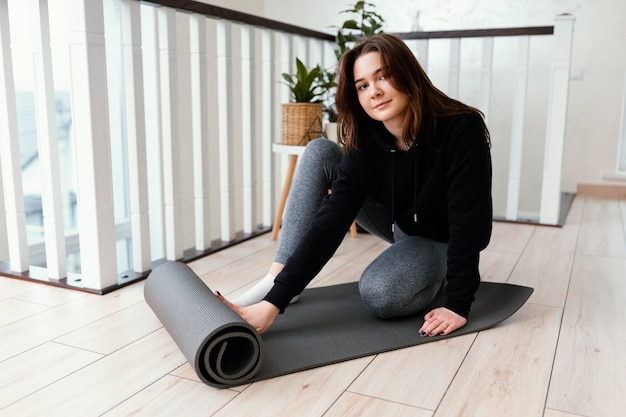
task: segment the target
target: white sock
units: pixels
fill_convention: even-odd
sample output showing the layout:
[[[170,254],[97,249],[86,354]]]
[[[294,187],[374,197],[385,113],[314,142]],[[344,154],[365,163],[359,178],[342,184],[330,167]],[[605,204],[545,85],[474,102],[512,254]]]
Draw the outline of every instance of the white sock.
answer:
[[[245,307],[260,302],[265,296],[271,290],[273,286],[275,277],[268,273],[251,288],[241,295],[231,300],[232,303],[240,306]]]
[[[243,307],[258,303],[263,300],[263,299],[272,288],[274,284],[275,276],[268,273],[251,288],[241,295],[230,300],[234,304]],[[298,302],[299,296],[295,296],[290,303]]]

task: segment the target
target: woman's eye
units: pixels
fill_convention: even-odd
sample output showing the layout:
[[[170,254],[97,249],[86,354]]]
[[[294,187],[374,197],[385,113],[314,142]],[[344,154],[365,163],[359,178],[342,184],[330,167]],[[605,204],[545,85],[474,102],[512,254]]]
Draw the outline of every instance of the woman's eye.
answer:
[[[357,90],[363,90],[367,89],[368,85],[366,84],[361,84],[357,86]]]

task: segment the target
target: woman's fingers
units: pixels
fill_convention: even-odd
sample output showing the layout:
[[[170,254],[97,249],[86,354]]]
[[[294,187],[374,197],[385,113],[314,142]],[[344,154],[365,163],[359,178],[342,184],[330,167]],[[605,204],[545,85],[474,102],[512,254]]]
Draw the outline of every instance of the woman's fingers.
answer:
[[[219,291],[215,291],[215,296],[219,299],[226,305],[243,318],[244,314],[244,312],[243,308],[237,305],[232,303],[225,298]]]
[[[232,303],[229,301],[217,291],[216,291],[214,295],[252,326],[261,334],[267,331],[271,326],[279,313],[279,309],[272,304],[266,301],[262,301],[247,307],[242,307]]]
[[[467,319],[445,308],[441,307],[433,310],[424,316],[425,321],[418,333],[422,336],[429,336],[446,335],[451,333],[459,328],[463,327],[467,323]]]

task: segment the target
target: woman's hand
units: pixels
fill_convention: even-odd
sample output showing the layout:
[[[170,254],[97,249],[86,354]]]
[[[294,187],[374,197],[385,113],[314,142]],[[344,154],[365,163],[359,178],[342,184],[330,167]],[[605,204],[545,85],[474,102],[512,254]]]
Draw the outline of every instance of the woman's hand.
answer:
[[[216,292],[216,296],[236,313],[252,326],[261,334],[262,334],[268,330],[274,322],[279,313],[279,309],[269,302],[264,300],[260,302],[247,307],[243,307],[233,304],[220,294]]]
[[[462,327],[467,323],[467,319],[444,307],[440,307],[433,310],[428,313],[424,316],[425,321],[419,332],[420,336],[428,336],[447,335],[453,332],[453,331]]]

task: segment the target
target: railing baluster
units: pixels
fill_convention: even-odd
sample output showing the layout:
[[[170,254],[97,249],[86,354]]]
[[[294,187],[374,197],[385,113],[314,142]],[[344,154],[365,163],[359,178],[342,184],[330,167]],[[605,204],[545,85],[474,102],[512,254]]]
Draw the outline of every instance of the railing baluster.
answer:
[[[177,260],[183,258],[182,233],[182,214],[180,144],[179,131],[177,62],[176,27],[176,13],[174,9],[163,7],[157,9],[158,16],[159,44],[159,54],[161,105],[162,139],[163,153],[163,172],[166,258],[170,260]]]
[[[241,96],[242,104],[241,108],[242,122],[242,157],[243,179],[243,232],[247,234],[252,233],[257,227],[256,183],[255,179],[256,167],[256,139],[253,135],[256,130],[256,116],[254,106],[256,95],[254,52],[254,28],[248,25],[242,25],[241,30]]]
[[[218,77],[218,40],[216,36],[217,30],[217,19],[205,19],[207,39],[206,49],[207,57],[206,67],[207,75],[207,110],[203,115],[207,122],[208,133],[205,139],[207,150],[205,164],[208,169],[208,194],[210,233],[211,242],[221,239],[221,181],[220,174],[221,170],[219,136],[219,128],[220,108],[225,103],[216,92],[220,81]]]
[[[488,124],[489,120],[491,101],[491,91],[493,67],[493,51],[494,37],[487,37],[483,39],[482,48],[481,86],[480,109],[483,113]]]
[[[5,217],[6,221],[9,257],[11,271],[23,272],[28,270],[28,245],[26,235],[26,226],[19,149],[14,82],[10,44],[9,20],[7,0],[0,0],[0,163],[2,171]]]
[[[276,81],[274,75],[274,62],[276,56],[274,45],[274,32],[268,29],[262,29],[261,32],[261,50],[262,61],[261,76],[261,116],[260,120],[261,126],[261,140],[262,148],[261,152],[262,162],[262,222],[264,227],[271,227],[273,221],[274,205],[274,195],[273,179],[274,181],[272,158],[272,143],[276,141],[275,116],[274,107],[275,88]]]
[[[47,273],[49,278],[60,279],[66,277],[66,256],[61,195],[59,161],[55,107],[55,99],[52,72],[52,62],[49,27],[48,8],[46,0],[30,0],[31,16],[38,24],[31,25],[32,37],[35,89],[35,100],[37,120],[37,131],[39,158],[41,168],[42,188],[42,204]]]
[[[163,170],[161,119],[160,106],[161,98],[159,90],[160,80],[157,20],[157,7],[141,3],[142,52],[144,68],[143,72],[144,96],[144,109],[146,116],[146,120],[151,122],[145,124],[146,136],[146,154],[152,156],[147,161],[148,177],[148,187],[150,191],[148,197],[149,207],[150,241],[151,259],[161,259],[165,257],[165,230],[164,215],[163,182],[162,174]]]
[[[624,77],[624,81],[622,89],[622,99],[621,104],[620,119],[618,139],[618,151],[616,161],[616,172],[622,175],[626,172],[626,71]]]
[[[279,69],[281,83],[278,84],[279,92],[278,96],[281,104],[291,102],[291,94],[288,87],[284,84],[282,76],[283,73],[293,73],[294,69],[295,54],[293,45],[292,36],[284,32],[280,34],[280,62],[280,71]],[[278,182],[273,189],[280,190],[284,181],[290,156],[285,154],[281,154],[279,166],[280,168],[280,174],[278,178]],[[282,127],[282,111],[277,116],[277,126]],[[282,139],[282,130],[279,130],[279,137],[275,140],[279,143]]]
[[[122,0],[121,5],[123,55],[124,61],[125,104],[126,118],[125,116],[127,146],[130,217],[132,232],[132,255],[134,271],[139,273],[149,271],[151,267],[149,215],[147,171],[146,137],[145,122],[142,49],[140,7],[138,2],[131,0]]]
[[[294,59],[294,54],[291,42],[291,36],[286,33],[280,33],[280,39],[279,43],[280,47],[279,74],[288,73],[292,73],[292,62]],[[290,101],[290,92],[287,86],[283,82],[282,76],[280,76],[281,83],[278,86],[280,94],[278,96],[280,100],[280,103],[286,103]],[[280,121],[280,115],[278,119]]]
[[[335,52],[336,45],[332,43],[327,42],[323,42],[323,59],[322,64],[323,68],[333,71],[336,69],[337,63]]]
[[[292,35],[292,62],[290,63],[290,67],[295,73],[296,67],[295,60],[296,56],[299,59],[308,67],[313,63],[309,54],[310,50],[308,41],[305,37],[297,35]]]
[[[117,285],[117,269],[111,159],[106,82],[106,67],[104,33],[103,5],[102,0],[66,0],[67,12],[68,38],[71,73],[72,119],[74,129],[78,202],[78,218],[82,282],[86,288],[103,289],[107,287]]]
[[[428,67],[429,61],[428,63],[429,47],[429,39],[421,39],[417,41],[417,46],[418,60],[420,64],[427,73],[428,71]]]
[[[325,57],[324,52],[324,44],[322,40],[314,39],[309,41],[310,48],[311,62],[312,65],[319,65],[323,69],[325,65],[324,64]]]
[[[209,132],[208,107],[207,86],[208,88],[206,29],[206,18],[201,15],[195,14],[190,16],[190,43],[191,65],[191,100],[194,180],[195,224],[195,249],[201,251],[211,248],[210,219],[210,204],[209,197],[210,189]]]
[[[235,206],[234,191],[234,156],[232,140],[233,125],[232,98],[232,47],[231,22],[224,20],[216,20],[217,53],[217,74],[218,78],[217,89],[217,94],[220,99],[220,104],[217,109],[218,115],[220,166],[221,235],[222,241],[232,241],[235,237],[235,224],[233,211]]]
[[[458,98],[459,92],[460,64],[460,56],[461,38],[454,38],[450,40],[450,47],[449,58],[450,56],[448,79],[448,95],[454,98]]]
[[[522,36],[519,40],[518,58],[516,70],[516,88],[513,98],[513,104],[509,164],[508,187],[507,195],[506,216],[506,220],[517,220],[518,216],[521,178],[522,150],[525,117],[528,73],[530,36]]]
[[[561,15],[556,18],[554,29],[554,42],[550,84],[551,88],[549,97],[544,160],[544,167],[541,196],[540,215],[540,222],[547,224],[557,224],[560,216],[562,166],[567,113],[571,65],[572,44],[573,38],[574,17],[570,15]]]

